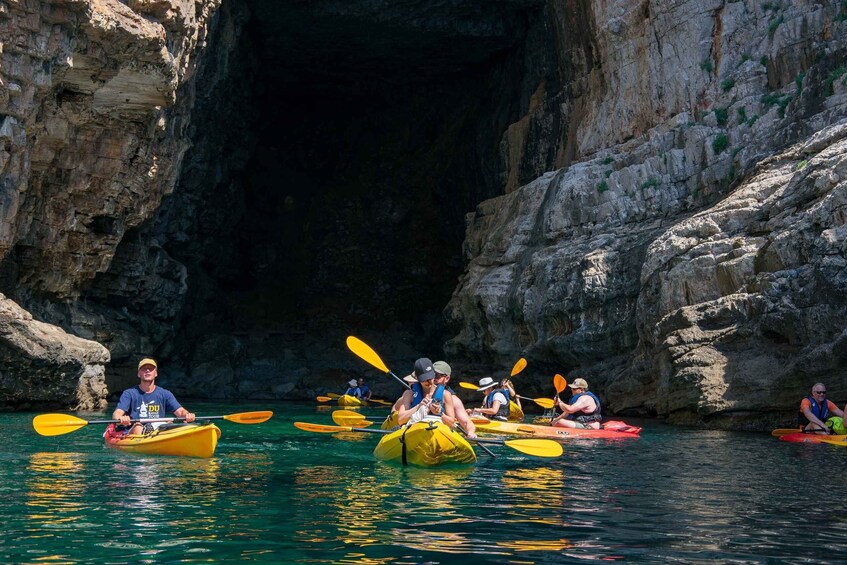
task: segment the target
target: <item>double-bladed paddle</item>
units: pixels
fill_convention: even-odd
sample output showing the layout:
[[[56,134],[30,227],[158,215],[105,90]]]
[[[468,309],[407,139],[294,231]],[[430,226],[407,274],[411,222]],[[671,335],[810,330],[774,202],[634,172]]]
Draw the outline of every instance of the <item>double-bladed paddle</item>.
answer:
[[[43,414],[35,417],[32,423],[35,430],[38,434],[45,436],[53,436],[66,434],[77,430],[89,424],[118,424],[121,420],[85,420],[71,415],[61,414]],[[194,421],[201,421],[222,419],[242,424],[257,424],[265,422],[272,417],[273,411],[256,411],[217,416],[197,416]],[[133,422],[143,423],[164,422],[177,422],[184,421],[184,418],[157,418],[134,420]]]
[[[355,354],[365,361],[383,372],[391,375],[407,389],[411,388],[409,384],[392,373],[379,356],[371,347],[355,336],[348,336],[346,342],[349,349]],[[494,457],[495,455],[483,445],[478,446],[490,456]],[[468,436],[467,432],[460,426],[459,428],[463,435]]]
[[[522,453],[539,457],[557,457],[563,454],[562,445],[552,440],[540,439],[520,439],[514,440],[467,438],[467,441],[481,445],[481,444],[504,445]],[[305,431],[321,433],[355,432],[385,434],[391,434],[392,430],[357,428],[349,426],[335,426],[315,424],[300,422],[294,422],[294,426]]]
[[[529,400],[534,402],[538,405],[544,408],[548,409],[553,407],[554,403],[552,399],[546,398],[531,398],[519,395],[515,395],[519,398],[525,400]],[[476,390],[479,388],[476,384],[467,382],[460,382],[459,384],[460,388]]]

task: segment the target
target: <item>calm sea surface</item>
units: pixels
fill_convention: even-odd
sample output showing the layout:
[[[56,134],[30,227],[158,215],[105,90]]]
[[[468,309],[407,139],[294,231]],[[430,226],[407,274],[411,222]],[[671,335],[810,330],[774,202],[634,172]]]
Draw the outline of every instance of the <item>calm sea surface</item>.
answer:
[[[174,563],[178,562],[347,563],[582,563],[596,561],[667,563],[840,563],[847,561],[847,509],[841,496],[847,451],[836,446],[789,444],[763,434],[698,431],[630,420],[644,427],[641,439],[617,441],[585,440],[566,443],[563,457],[553,460],[532,458],[505,447],[492,446],[496,459],[480,453],[478,465],[459,468],[414,469],[378,462],[370,454],[379,437],[374,434],[317,434],[294,429],[292,421],[332,424],[330,412],[306,404],[191,405],[198,415],[218,415],[261,409],[274,409],[274,418],[262,425],[243,425],[221,420],[222,437],[215,457],[208,460],[126,454],[102,447],[102,425],[90,425],[64,436],[40,437],[31,428],[32,413],[0,414],[0,522],[0,563]],[[387,412],[369,408],[364,413],[378,420]],[[105,419],[106,414],[85,414],[87,419]]]

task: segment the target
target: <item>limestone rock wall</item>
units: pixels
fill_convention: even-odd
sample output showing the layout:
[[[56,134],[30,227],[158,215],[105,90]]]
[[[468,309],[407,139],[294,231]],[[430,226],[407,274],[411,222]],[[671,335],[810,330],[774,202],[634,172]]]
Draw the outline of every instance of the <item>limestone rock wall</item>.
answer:
[[[90,280],[111,267],[116,249],[126,232],[151,218],[164,196],[172,191],[188,144],[185,133],[193,97],[185,94],[193,78],[197,52],[204,44],[212,17],[221,0],[118,1],[114,0],[3,0],[0,4],[0,278],[14,293],[13,299],[38,312],[40,318],[74,327],[74,303]],[[157,257],[145,244],[142,255],[152,259],[140,265],[147,285],[171,278],[172,264],[166,257]],[[95,316],[74,328],[79,335],[103,341]],[[66,400],[68,392],[58,385],[56,395],[41,398],[45,402]],[[7,341],[6,346],[17,348],[22,359],[36,360],[31,351]],[[61,378],[74,382],[83,375],[63,372]],[[105,397],[105,387],[94,385],[94,396]]]
[[[819,378],[847,399],[847,376],[837,355],[843,326],[842,268],[842,163],[838,156],[847,103],[845,76],[847,14],[840,2],[724,2],[686,3],[652,2],[595,2],[582,27],[597,32],[582,52],[591,55],[565,88],[577,94],[566,107],[527,103],[528,124],[549,120],[567,125],[557,143],[564,167],[541,176],[512,193],[482,203],[468,218],[466,244],[468,267],[445,312],[457,331],[446,347],[451,355],[504,360],[523,353],[552,369],[585,375],[614,412],[659,414],[680,422],[753,427],[793,419],[796,401]],[[539,134],[530,128],[517,139],[530,146]]]
[[[34,320],[31,315],[0,293],[0,400],[0,407],[27,408],[31,409],[48,406],[86,410],[105,409],[104,369],[110,358],[108,350],[100,344],[71,335],[52,325]]]

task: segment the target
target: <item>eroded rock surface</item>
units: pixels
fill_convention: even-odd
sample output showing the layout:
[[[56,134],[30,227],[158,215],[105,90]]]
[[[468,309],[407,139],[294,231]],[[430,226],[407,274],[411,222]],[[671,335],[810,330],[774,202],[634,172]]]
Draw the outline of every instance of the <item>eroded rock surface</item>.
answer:
[[[49,337],[63,343],[71,334],[106,346],[115,388],[134,384],[134,362],[143,354],[164,359],[167,386],[184,395],[220,399],[308,398],[338,386],[364,365],[343,348],[343,336],[361,331],[397,367],[422,353],[438,358],[440,342],[459,373],[505,367],[525,355],[533,369],[522,376],[523,393],[550,394],[549,371],[585,375],[615,413],[660,415],[676,422],[753,428],[791,421],[797,400],[817,379],[826,381],[834,399],[847,398],[842,356],[844,133],[847,99],[847,13],[842,2],[672,1],[668,0],[571,2],[535,0],[356,2],[279,3],[262,0],[58,0],[50,3],[0,0],[0,290],[26,311],[2,314],[10,327],[27,316],[57,327]],[[105,360],[77,348],[72,372],[58,356],[39,357],[14,340],[1,370],[52,358],[45,398],[89,407],[101,402],[106,390],[92,384],[84,402],[68,392]],[[10,391],[7,405],[33,402]],[[447,301],[447,330],[437,313]]]

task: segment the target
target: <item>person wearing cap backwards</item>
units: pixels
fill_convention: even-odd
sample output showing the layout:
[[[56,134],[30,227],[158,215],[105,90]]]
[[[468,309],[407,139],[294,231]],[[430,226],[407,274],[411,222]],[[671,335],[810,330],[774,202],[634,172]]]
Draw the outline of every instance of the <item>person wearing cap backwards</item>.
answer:
[[[577,378],[569,385],[573,394],[567,404],[563,402],[556,396],[556,405],[563,413],[552,419],[551,425],[562,427],[590,429],[597,429],[601,428],[602,414],[600,402],[597,396],[588,391],[588,382],[582,378]]]
[[[437,385],[435,381],[436,376],[431,360],[427,358],[420,358],[415,362],[413,374],[417,381],[411,384],[411,388],[405,391],[396,404],[398,413],[398,424],[403,425],[411,421],[418,421],[427,416],[440,416],[443,423],[451,427],[456,423],[453,400],[453,395],[445,389],[443,385]]]
[[[435,380],[436,384],[444,387],[446,391],[452,395],[454,412],[456,418],[467,436],[471,438],[476,438],[474,423],[469,417],[461,400],[448,385],[451,378],[451,368],[449,364],[444,361],[437,361],[432,365],[436,375]]]
[[[350,396],[357,398],[361,398],[361,391],[358,387],[357,381],[355,379],[351,379],[348,383],[348,387],[344,394]]]
[[[492,377],[485,377],[479,380],[479,387],[476,391],[486,393],[482,407],[469,410],[470,414],[481,414],[493,419],[501,421],[507,421],[510,413],[509,392],[507,388],[500,386]]]
[[[113,413],[112,418],[120,421],[119,426],[123,426],[127,434],[140,434],[145,426],[137,421],[141,419],[150,419],[165,418],[167,413],[172,413],[179,418],[184,418],[187,423],[195,420],[195,414],[182,407],[171,392],[154,384],[158,374],[156,360],[149,358],[144,358],[139,362],[137,374],[140,381],[138,385],[123,392]]]

